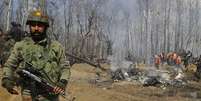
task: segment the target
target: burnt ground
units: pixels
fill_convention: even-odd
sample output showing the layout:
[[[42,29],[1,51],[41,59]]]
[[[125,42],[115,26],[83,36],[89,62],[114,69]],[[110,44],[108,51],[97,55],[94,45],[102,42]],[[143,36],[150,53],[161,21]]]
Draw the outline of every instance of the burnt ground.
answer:
[[[71,73],[72,72],[71,80],[67,89],[69,95],[66,97],[69,99],[73,99],[71,98],[75,97],[75,101],[201,101],[201,82],[193,81],[189,81],[188,85],[183,87],[155,87],[151,86],[147,87],[143,87],[142,85],[136,82],[120,81],[114,83],[110,83],[112,82],[106,78],[109,77],[105,74],[103,74],[104,78],[103,82],[95,82],[95,69],[92,67],[88,65],[84,64],[77,64],[72,67]],[[20,95],[14,95],[8,94],[6,90],[1,87],[0,88],[0,101],[20,101]],[[0,69],[0,75],[2,75],[2,69]],[[62,101],[66,101],[62,98],[61,97]],[[109,66],[104,66],[107,67]]]

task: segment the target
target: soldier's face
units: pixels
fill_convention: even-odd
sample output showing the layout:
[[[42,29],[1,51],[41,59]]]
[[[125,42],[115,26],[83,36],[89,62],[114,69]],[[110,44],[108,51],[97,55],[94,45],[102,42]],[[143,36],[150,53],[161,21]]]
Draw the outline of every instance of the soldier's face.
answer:
[[[46,39],[46,26],[44,24],[40,23],[32,23],[30,26],[30,30],[32,39],[35,41],[40,41],[44,39],[45,37]]]
[[[45,29],[45,25],[43,24],[38,23],[37,25],[37,23],[35,24],[30,25],[31,34],[32,33],[43,33]]]

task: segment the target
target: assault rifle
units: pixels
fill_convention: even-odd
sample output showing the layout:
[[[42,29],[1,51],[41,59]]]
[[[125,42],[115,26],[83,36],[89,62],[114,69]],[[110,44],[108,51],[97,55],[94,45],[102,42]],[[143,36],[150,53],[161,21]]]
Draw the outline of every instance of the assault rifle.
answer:
[[[23,69],[16,72],[22,77],[25,78],[29,78],[40,84],[42,86],[43,86],[49,91],[53,92],[53,90],[56,86],[53,85],[49,83],[45,80],[35,75],[41,75],[40,72],[37,71],[31,68],[27,68],[29,69]],[[60,95],[65,98],[66,98],[66,94],[64,92],[60,92],[59,95]],[[32,73],[33,72],[35,73]]]

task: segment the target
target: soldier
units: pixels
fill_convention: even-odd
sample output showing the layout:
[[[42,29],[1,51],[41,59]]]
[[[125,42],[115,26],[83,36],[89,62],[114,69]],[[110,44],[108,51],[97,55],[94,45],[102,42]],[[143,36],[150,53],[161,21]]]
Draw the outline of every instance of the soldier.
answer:
[[[21,41],[16,43],[13,48],[10,55],[3,68],[3,72],[2,85],[6,90],[12,94],[18,94],[18,92],[14,87],[18,84],[21,88],[22,101],[59,101],[58,95],[65,90],[67,84],[68,84],[70,73],[70,68],[69,63],[70,62],[66,61],[64,48],[62,46],[59,42],[51,40],[47,37],[47,33],[46,32],[49,25],[48,17],[44,14],[42,14],[40,10],[36,10],[36,11],[31,12],[28,17],[26,24],[29,25],[30,31],[30,37],[26,37]],[[32,79],[24,78],[19,75],[19,79],[17,84],[14,80],[15,77],[14,74],[21,70],[29,68],[30,68],[35,70],[41,74],[41,75],[34,74],[47,81],[48,83],[56,85],[52,91],[52,92],[49,91],[44,87],[36,82]]]
[[[161,62],[161,60],[160,56],[156,55],[155,56],[155,61],[154,59],[155,66],[158,70]]]
[[[181,58],[181,56],[177,56],[177,58],[175,60],[176,66],[179,67],[181,66],[181,61],[182,63]]]
[[[182,71],[181,61],[182,63],[181,58],[180,56],[177,56],[176,60],[175,58],[175,62],[176,68],[178,73],[181,73]]]
[[[175,54],[177,53],[173,52],[169,52],[167,55],[167,64],[173,66],[171,65],[175,65],[174,59],[172,58],[175,58]]]
[[[25,31],[22,30],[22,28],[21,24],[19,24],[16,22],[11,22],[11,26],[12,24],[10,31],[9,29],[8,34],[11,38],[12,39],[13,39],[17,42],[22,40],[25,36]]]
[[[3,44],[1,48],[2,48],[2,52],[1,56],[2,60],[2,66],[8,58],[13,47],[15,43],[15,40],[10,37],[9,35],[5,34],[4,33],[2,40],[2,44]]]
[[[166,61],[166,57],[164,52],[163,52],[159,54],[160,60],[161,58],[161,62],[163,65]]]
[[[189,60],[192,56],[192,52],[188,50],[189,51],[185,54],[184,59],[183,58],[185,68],[188,66],[189,62]]]
[[[195,75],[199,80],[201,77],[201,54],[198,59],[197,59],[195,64],[197,67],[197,69],[195,73]]]
[[[0,31],[0,48],[1,46],[0,53],[0,67],[4,64],[10,54],[10,52],[15,43],[16,42],[21,41],[25,36],[25,31],[23,31],[21,25],[15,22],[11,22],[11,26],[12,25],[10,32],[9,30],[8,33],[4,34],[1,28]]]
[[[13,46],[15,42],[15,41],[9,38],[7,34],[4,34],[2,30],[0,28],[0,65],[3,66],[3,65],[7,59],[10,53],[10,51]]]
[[[3,42],[4,46],[2,56],[2,64],[6,63],[5,62],[8,58],[13,47],[15,43],[22,40],[25,36],[24,34],[26,33],[21,29],[21,25],[16,23],[17,22],[11,22],[11,26],[12,24],[11,30],[7,32],[8,33],[4,35],[4,44]]]

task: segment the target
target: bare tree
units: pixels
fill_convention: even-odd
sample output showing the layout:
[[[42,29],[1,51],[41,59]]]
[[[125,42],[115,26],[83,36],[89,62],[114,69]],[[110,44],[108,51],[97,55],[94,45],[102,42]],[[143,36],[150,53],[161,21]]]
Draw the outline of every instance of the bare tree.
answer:
[[[8,9],[7,14],[6,27],[6,31],[10,30],[9,29],[10,24],[10,20],[11,10],[12,0],[8,0],[7,3],[8,3],[8,7],[7,11]]]

